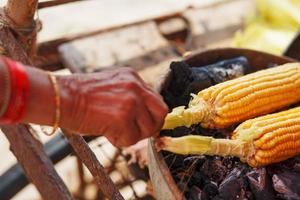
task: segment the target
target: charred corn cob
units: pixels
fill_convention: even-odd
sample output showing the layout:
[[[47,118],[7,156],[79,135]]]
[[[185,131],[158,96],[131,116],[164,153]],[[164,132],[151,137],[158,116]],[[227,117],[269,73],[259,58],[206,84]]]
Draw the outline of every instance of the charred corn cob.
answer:
[[[199,123],[206,128],[222,128],[227,127],[235,123],[243,121],[254,117],[269,113],[294,103],[300,100],[300,63],[291,63],[272,68],[263,70],[210,87],[201,91],[191,100],[187,109],[183,106],[178,107],[173,109],[173,111],[167,115],[163,129],[171,129],[180,126],[188,126]]]
[[[300,153],[300,107],[298,107],[293,109],[248,120],[238,126],[233,133],[232,139],[216,139],[211,137],[201,136],[185,136],[177,138],[165,137],[160,138],[157,143],[159,148],[165,150],[180,154],[198,154],[213,155],[228,156],[226,155],[236,156],[240,158],[242,162],[246,162],[253,167],[263,166],[285,160],[294,156]]]

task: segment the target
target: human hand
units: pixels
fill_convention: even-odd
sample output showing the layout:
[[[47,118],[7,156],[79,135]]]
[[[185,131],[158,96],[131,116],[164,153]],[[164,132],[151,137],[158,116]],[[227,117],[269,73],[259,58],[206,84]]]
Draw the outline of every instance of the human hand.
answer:
[[[98,73],[86,74],[76,74],[68,76],[56,77],[61,91],[61,98],[62,102],[61,109],[62,115],[60,124],[62,128],[78,133],[93,135],[105,135],[111,143],[119,147],[131,145],[142,139],[152,136],[158,133],[163,124],[166,115],[168,110],[161,97],[142,81],[138,75],[132,69],[126,68],[121,68],[114,70],[109,70]]]

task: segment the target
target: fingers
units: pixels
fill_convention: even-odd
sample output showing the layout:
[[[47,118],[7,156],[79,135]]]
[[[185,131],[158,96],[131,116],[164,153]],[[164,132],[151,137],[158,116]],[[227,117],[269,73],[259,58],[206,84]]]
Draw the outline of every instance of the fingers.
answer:
[[[121,129],[115,129],[107,136],[110,142],[114,145],[118,147],[123,147],[128,146],[134,144],[140,140],[151,136],[158,132],[162,125],[167,109],[165,105],[160,98],[154,94],[147,92],[146,94],[140,95],[135,97],[136,101],[135,106],[130,109],[124,107],[123,111],[130,113],[126,114],[122,115],[127,117],[121,117],[119,123],[115,123],[117,127],[121,127],[122,124],[124,124]],[[130,114],[133,116],[129,118]],[[149,98],[146,101],[145,98]]]
[[[127,69],[120,69],[117,71],[106,72],[109,78],[103,78],[105,74],[89,74],[90,77],[80,81],[81,92],[82,99],[84,100],[85,104],[78,109],[82,113],[87,113],[83,115],[77,123],[81,125],[79,131],[95,135],[105,135],[112,144],[118,147],[128,146],[134,144],[140,140],[153,135],[159,131],[162,126],[168,110],[160,95],[154,92],[133,70]],[[74,128],[75,124],[70,128]]]
[[[153,132],[157,132],[161,129],[162,125],[163,127],[164,119],[168,111],[168,107],[167,106],[164,102],[161,96],[158,94],[151,88],[145,83],[143,81],[134,71],[130,74],[135,77],[139,82],[138,83],[133,85],[128,89],[134,90],[141,100],[142,102],[140,109],[144,109],[143,113],[142,118],[138,117],[139,119],[139,127],[140,125],[142,132],[143,130],[142,135],[150,136],[156,134]],[[148,126],[150,119],[152,126]]]
[[[155,135],[155,122],[149,111],[146,106],[144,102],[141,102],[141,103],[137,112],[136,120],[141,132],[140,138],[137,140],[139,140],[152,136],[154,133]]]
[[[145,99],[145,103],[155,123],[155,129],[156,131],[160,131],[160,130],[163,125],[165,116],[167,115],[168,109],[167,105],[164,103],[161,97],[154,93],[148,92],[147,94],[146,92],[144,99]]]
[[[120,148],[122,147],[126,147],[134,144],[138,141],[140,137],[140,133],[139,128],[136,123],[132,122],[127,122],[125,127],[119,124],[120,125],[115,125],[116,129],[105,135],[108,140],[115,146]]]

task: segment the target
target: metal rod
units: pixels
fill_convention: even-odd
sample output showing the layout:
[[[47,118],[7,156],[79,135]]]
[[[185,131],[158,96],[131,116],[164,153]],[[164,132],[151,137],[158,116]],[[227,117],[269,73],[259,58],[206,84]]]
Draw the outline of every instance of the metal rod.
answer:
[[[55,170],[53,164],[46,154],[41,143],[30,133],[28,126],[24,125],[19,125],[11,126],[8,125],[0,127],[10,143],[11,151],[12,151],[23,168],[26,175],[36,187],[41,194],[44,200],[58,199],[69,200],[73,199],[69,191]],[[24,46],[20,45],[9,27],[4,26],[0,28],[0,44],[4,47],[6,54],[16,60],[24,63],[25,64],[31,64],[31,60],[27,57]],[[14,22],[22,22],[26,23],[33,20],[34,9],[30,10],[31,6],[38,1],[10,0],[7,6],[7,10],[11,15],[12,19],[17,20]],[[24,14],[24,10],[27,10],[28,14]],[[21,5],[25,5],[25,8],[20,8]],[[12,14],[13,11],[20,13]],[[23,4],[18,4],[22,2]]]
[[[6,19],[9,19],[9,25],[11,29],[14,33],[17,40],[22,46],[26,53],[30,58],[35,57],[37,48],[36,40],[37,30],[37,24],[35,20],[34,19],[35,12],[38,4],[38,0],[8,0],[6,5],[5,8],[5,14]]]
[[[31,60],[29,60],[26,53],[23,49],[22,45],[17,42],[9,27],[3,27],[1,28],[0,29],[0,42],[1,46],[5,49],[5,54],[9,56],[13,59],[23,63],[26,64],[30,65],[32,64]]]
[[[77,191],[78,194],[77,195],[81,198],[85,197],[84,196],[84,191],[86,187],[87,184],[86,183],[84,169],[83,163],[81,161],[79,157],[76,158],[77,168],[77,172],[79,181],[79,185]]]
[[[31,134],[26,125],[17,125],[13,126],[9,125],[4,125],[6,126],[1,126],[2,131],[3,131],[10,143],[11,150],[14,154],[19,162],[22,166],[26,175],[32,182],[36,187],[44,199],[47,200],[59,199],[64,200],[71,200],[73,199],[70,193],[65,185],[55,170],[52,163],[45,153],[43,149],[43,145]]]
[[[34,15],[38,4],[38,0],[8,0],[6,5],[5,10],[7,15],[14,23],[14,25],[20,28],[30,28],[34,22]]]
[[[93,152],[89,147],[88,145],[82,137],[65,130],[63,130],[63,132],[67,138],[72,147],[74,151],[81,160],[89,170],[93,176],[99,188],[107,198],[115,200],[122,200],[124,199],[118,190],[109,176],[105,173],[105,169],[104,168],[98,160]]]
[[[14,165],[5,172],[0,176],[0,194],[1,200],[8,200],[10,199],[27,185],[29,184],[29,180],[26,177],[22,168],[17,162],[15,165]],[[63,133],[59,133],[56,135],[49,141],[45,144],[43,149],[44,149],[47,155],[50,159],[51,161],[54,165],[65,158],[66,157],[72,152],[72,149],[66,138],[61,134]],[[95,138],[90,137],[87,137],[84,138],[87,143]]]
[[[39,2],[38,5],[38,9],[42,9],[44,8],[51,7],[64,4],[76,2],[81,1],[85,1],[83,0],[48,0],[50,1]]]

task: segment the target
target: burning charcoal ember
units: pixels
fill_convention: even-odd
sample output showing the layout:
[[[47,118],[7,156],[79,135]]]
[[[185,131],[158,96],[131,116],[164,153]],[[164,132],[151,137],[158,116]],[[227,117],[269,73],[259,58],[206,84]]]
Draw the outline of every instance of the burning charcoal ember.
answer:
[[[189,196],[188,200],[201,200],[201,196],[202,192],[200,188],[196,186],[192,186],[189,192]]]
[[[299,200],[300,198],[300,172],[297,172],[282,168],[281,168],[274,174],[272,178],[274,190],[275,189],[277,193],[278,191],[280,197],[285,199],[292,200]]]
[[[165,100],[171,109],[172,108],[181,105],[187,105],[190,99],[190,93],[197,93],[202,90],[208,87],[224,81],[239,77],[243,75],[248,72],[249,67],[248,60],[244,57],[238,57],[231,59],[225,60],[217,63],[205,66],[191,66],[191,67],[184,62],[172,62],[170,67],[172,80],[169,84],[166,90],[161,91],[163,96],[164,96]]]
[[[257,169],[253,169],[249,172],[246,175],[248,179],[249,184],[252,192],[256,200],[262,200],[271,199],[269,200],[275,199],[275,192],[272,186],[272,183],[271,178],[268,174],[266,168],[261,168]]]
[[[230,174],[228,174],[220,185],[219,188],[219,195],[221,199],[232,200],[240,200],[247,199],[246,196],[246,187],[247,187],[245,178],[243,170],[236,168],[234,168],[233,171],[232,170]]]
[[[218,195],[218,188],[216,184],[212,182],[211,182],[207,184],[206,184],[203,189],[201,195],[201,200],[210,200],[214,198],[214,197]]]

